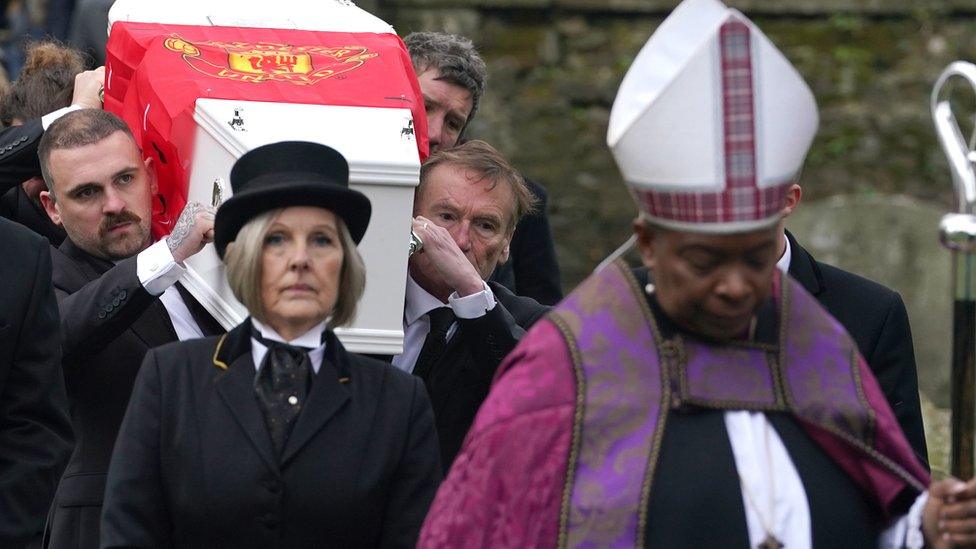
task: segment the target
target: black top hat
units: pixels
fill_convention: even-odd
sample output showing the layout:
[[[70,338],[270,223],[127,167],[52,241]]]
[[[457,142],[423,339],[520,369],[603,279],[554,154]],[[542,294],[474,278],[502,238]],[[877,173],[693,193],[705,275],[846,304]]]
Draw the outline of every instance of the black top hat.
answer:
[[[222,259],[228,243],[234,241],[239,231],[247,222],[263,212],[291,206],[314,206],[328,209],[344,221],[354,241],[358,244],[366,231],[371,214],[371,203],[365,195],[348,187],[349,168],[345,158],[337,151],[327,146],[310,142],[291,141],[270,144],[255,148],[239,158],[232,168],[230,176],[233,195],[217,209],[215,221],[215,244],[218,254]]]

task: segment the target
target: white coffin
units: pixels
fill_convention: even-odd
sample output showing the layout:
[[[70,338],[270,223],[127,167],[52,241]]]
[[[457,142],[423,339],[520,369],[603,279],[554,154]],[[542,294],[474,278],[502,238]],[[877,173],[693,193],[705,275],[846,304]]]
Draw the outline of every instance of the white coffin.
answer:
[[[137,0],[116,0],[109,11],[109,26],[116,21],[151,22],[170,24],[241,27],[255,27],[347,32],[396,33],[389,24],[356,6],[353,2],[346,0],[276,0],[272,3],[236,0],[173,0],[159,1]]]
[[[304,140],[328,145],[343,154],[350,164],[350,186],[362,192],[372,201],[372,220],[359,248],[366,264],[367,282],[356,321],[352,326],[335,330],[349,351],[363,353],[400,354],[403,342],[402,318],[414,187],[419,181],[419,162],[409,109],[398,109],[256,102],[210,99],[197,99],[194,118],[197,124],[193,158],[191,166],[188,199],[211,205],[217,186],[225,201],[232,193],[229,176],[232,165],[245,152],[262,145],[285,140]],[[233,327],[247,316],[246,310],[233,296],[226,282],[223,266],[211,244],[187,261],[186,286],[226,329]]]

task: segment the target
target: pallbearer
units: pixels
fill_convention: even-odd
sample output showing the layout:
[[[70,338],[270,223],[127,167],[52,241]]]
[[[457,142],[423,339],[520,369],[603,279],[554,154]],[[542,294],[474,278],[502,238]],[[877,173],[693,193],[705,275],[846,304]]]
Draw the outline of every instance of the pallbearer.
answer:
[[[501,367],[492,390],[430,512],[420,539],[423,547],[519,547],[584,546],[617,547],[876,547],[880,544],[918,546],[947,534],[972,543],[974,519],[966,508],[976,488],[951,479],[929,486],[929,477],[910,448],[872,374],[848,334],[795,281],[778,273],[777,229],[787,189],[797,175],[817,127],[816,107],[810,90],[786,59],[748,19],[715,0],[686,0],[655,32],[624,79],[611,115],[608,141],[641,212],[634,224],[642,261],[654,279],[640,284],[620,262],[595,273],[531,331]]]

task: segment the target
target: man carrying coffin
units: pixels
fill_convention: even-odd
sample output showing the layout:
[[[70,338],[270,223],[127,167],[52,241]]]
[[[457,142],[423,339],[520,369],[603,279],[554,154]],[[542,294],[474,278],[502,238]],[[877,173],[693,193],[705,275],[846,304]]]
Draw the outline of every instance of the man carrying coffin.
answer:
[[[431,153],[456,146],[462,139],[466,129],[476,113],[486,85],[487,75],[485,62],[468,38],[447,32],[413,32],[404,38],[423,94]],[[553,237],[547,214],[548,193],[543,186],[526,178],[524,183],[537,199],[536,209],[521,218],[511,239],[509,259],[500,263],[489,278],[518,294],[551,306],[563,297]]]
[[[151,348],[173,341],[215,335],[223,330],[177,282],[184,270],[180,263],[213,239],[213,210],[194,202],[186,205],[170,236],[154,243],[150,231],[151,199],[157,188],[150,160],[144,160],[126,124],[115,115],[98,109],[84,109],[64,115],[48,127],[37,152],[48,190],[41,193],[42,203],[54,223],[63,226],[69,236],[58,249],[52,250],[53,280],[61,316],[64,374],[76,444],[55,499],[51,538],[52,547],[98,547],[101,505],[110,457],[142,358]]]
[[[415,194],[413,230],[424,246],[410,258],[404,310],[404,353],[393,358],[393,364],[424,379],[432,402],[444,468],[448,467],[457,453],[481,403],[487,394],[497,366],[523,335],[526,329],[549,309],[532,299],[515,295],[500,284],[485,281],[498,264],[506,259],[510,241],[518,219],[532,207],[532,197],[518,173],[489,145],[481,141],[471,141],[452,149],[435,152],[421,168],[420,183]]]
[[[777,271],[779,221],[787,205],[786,196],[816,131],[817,115],[813,95],[789,62],[746,17],[715,0],[685,0],[655,32],[625,77],[612,111],[607,139],[641,212],[634,225],[642,260],[655,282],[641,287],[626,266],[617,262],[592,275],[529,333],[506,359],[453,467],[438,493],[421,536],[420,547],[549,547],[557,545],[631,547],[867,547],[933,544],[974,542],[976,482],[944,481],[933,484],[903,435],[873,375],[848,334],[797,282]]]

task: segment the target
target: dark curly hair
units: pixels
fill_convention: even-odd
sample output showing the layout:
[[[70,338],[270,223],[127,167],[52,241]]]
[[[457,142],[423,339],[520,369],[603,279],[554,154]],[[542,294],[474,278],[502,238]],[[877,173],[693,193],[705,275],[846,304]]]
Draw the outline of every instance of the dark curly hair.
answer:
[[[5,126],[11,125],[14,120],[25,121],[40,117],[70,104],[74,90],[75,76],[85,70],[84,58],[81,52],[57,42],[46,41],[31,44],[27,47],[26,61],[18,80],[14,82],[0,104],[0,122]]]
[[[435,69],[440,73],[438,79],[457,85],[469,91],[472,99],[472,108],[467,119],[467,123],[473,119],[486,86],[487,72],[486,64],[470,39],[445,32],[412,32],[403,39],[410,55],[415,72],[419,75],[429,69]]]

